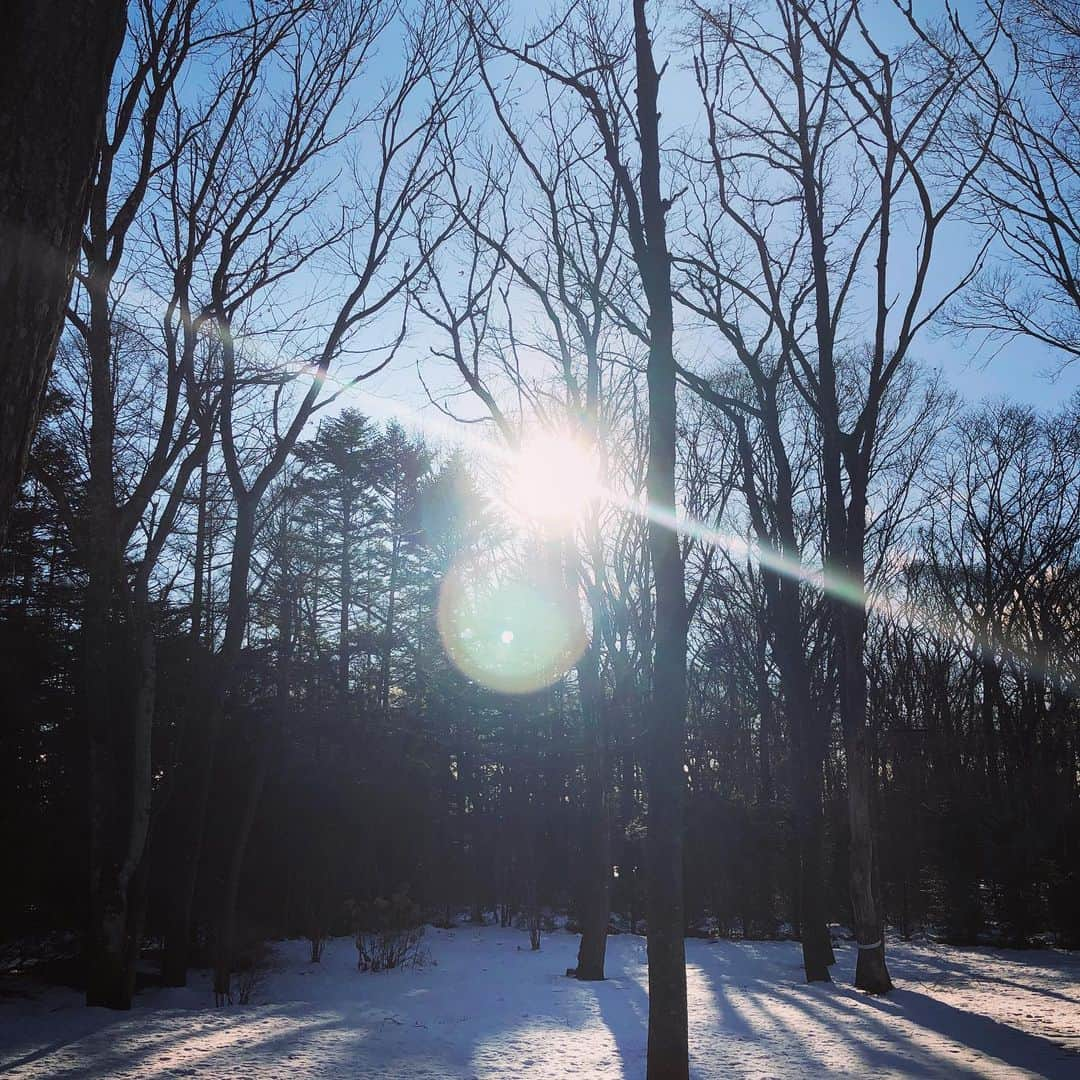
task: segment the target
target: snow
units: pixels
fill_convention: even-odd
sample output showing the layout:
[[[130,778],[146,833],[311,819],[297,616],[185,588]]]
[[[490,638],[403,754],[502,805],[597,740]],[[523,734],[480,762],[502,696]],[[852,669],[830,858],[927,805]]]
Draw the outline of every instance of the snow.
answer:
[[[76,992],[42,987],[13,993],[10,981],[0,999],[0,1073],[20,1077],[275,1077],[528,1078],[644,1076],[647,1007],[644,939],[623,935],[609,939],[607,981],[581,984],[563,974],[575,962],[578,939],[562,931],[545,936],[541,952],[529,952],[526,932],[464,926],[451,931],[428,929],[426,940],[433,963],[418,971],[360,974],[350,939],[328,942],[321,965],[308,964],[306,941],[276,945],[275,968],[249,1005],[214,1010],[207,976],[197,976],[187,990],[146,990],[129,1014],[84,1008]],[[793,942],[687,941],[692,1074],[697,1077],[913,1076],[1080,1077],[1080,956],[1052,951],[1018,952],[890,942],[890,966],[899,989],[885,999],[870,998],[842,983],[808,986],[802,982],[799,947]],[[838,944],[836,978],[849,980],[854,963],[850,944]]]

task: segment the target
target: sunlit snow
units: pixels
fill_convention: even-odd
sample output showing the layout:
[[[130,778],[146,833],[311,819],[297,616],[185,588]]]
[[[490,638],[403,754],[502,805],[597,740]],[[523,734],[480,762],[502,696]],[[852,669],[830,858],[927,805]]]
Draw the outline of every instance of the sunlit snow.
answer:
[[[524,1078],[644,1076],[647,1007],[644,939],[627,935],[609,939],[607,982],[580,984],[562,974],[574,962],[578,939],[564,932],[547,935],[540,953],[530,953],[525,932],[465,926],[451,931],[427,930],[432,963],[420,971],[360,975],[349,939],[329,942],[321,965],[308,964],[306,942],[279,944],[275,968],[251,1005],[214,1010],[206,976],[198,976],[187,990],[151,990],[140,995],[130,1015],[84,1008],[74,991],[14,992],[10,982],[0,1005],[0,1071],[18,1077],[279,1077]],[[697,1077],[914,1076],[1080,1076],[1080,957],[1053,951],[956,950],[930,944],[893,944],[889,963],[899,988],[886,999],[867,998],[843,983],[853,967],[850,946],[838,945],[837,985],[804,985],[797,943],[687,942],[692,1074]]]

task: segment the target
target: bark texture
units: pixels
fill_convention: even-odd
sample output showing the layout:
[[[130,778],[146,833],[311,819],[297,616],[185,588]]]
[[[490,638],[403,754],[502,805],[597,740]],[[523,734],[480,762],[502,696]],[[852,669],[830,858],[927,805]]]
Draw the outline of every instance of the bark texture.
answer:
[[[652,688],[648,719],[648,829],[649,851],[648,948],[649,1010],[647,1072],[649,1079],[688,1077],[688,1031],[683,896],[684,764],[687,624],[684,570],[674,522],[676,453],[676,376],[670,258],[666,238],[667,202],[661,193],[658,98],[659,79],[646,20],[644,0],[634,0],[637,111],[641,157],[641,242],[635,243],[635,257],[648,301],[650,343],[647,370],[649,414],[648,499],[655,516],[649,522],[648,544],[655,586],[655,639]]]
[[[4,6],[4,31],[0,38],[0,262],[0,543],[5,536],[10,510],[24,472],[42,398],[64,318],[102,125],[112,70],[125,33],[126,0],[89,0],[73,5],[47,0],[12,0]]]

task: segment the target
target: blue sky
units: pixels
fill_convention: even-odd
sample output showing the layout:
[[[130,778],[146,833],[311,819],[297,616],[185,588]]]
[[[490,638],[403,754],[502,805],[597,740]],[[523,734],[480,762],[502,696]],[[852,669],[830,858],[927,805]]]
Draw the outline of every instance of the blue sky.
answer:
[[[1020,340],[976,351],[973,345],[953,337],[937,335],[930,329],[923,331],[912,353],[930,367],[939,368],[947,381],[967,404],[1004,396],[1045,409],[1054,408],[1080,389],[1080,364],[1061,370],[1048,349],[1036,342]],[[417,412],[433,421],[439,414],[428,402],[415,368],[420,363],[430,388],[437,392],[450,391],[460,385],[453,371],[429,356],[433,339],[422,319],[417,319],[415,331],[403,345],[391,368],[370,380],[349,400],[358,408],[377,415],[404,412],[403,420],[408,423],[408,414]],[[664,122],[667,135],[695,126],[696,92],[675,45],[663,37],[658,40],[658,59],[663,60],[665,49],[670,52]],[[950,283],[965,273],[973,256],[975,237],[961,225],[953,225],[946,243],[940,245],[934,277]],[[898,35],[905,29],[890,0],[863,4],[873,24],[887,43],[894,28]],[[391,37],[385,40],[367,78],[380,79],[394,74],[397,58]],[[916,15],[942,9],[938,0],[915,5]],[[463,414],[478,415],[477,403],[462,398],[458,403]],[[537,8],[514,3],[513,14],[530,19]],[[960,14],[972,14],[981,0],[959,0]],[[675,5],[668,3],[663,8],[670,17],[678,14]]]
[[[1080,365],[1062,369],[1052,351],[1031,339],[983,344],[937,333],[932,326],[923,330],[912,349],[913,356],[929,367],[939,369],[966,405],[974,405],[983,400],[1005,397],[1043,409],[1054,409],[1080,389]],[[665,78],[667,86],[662,105],[664,135],[670,139],[698,125],[697,92],[676,41],[665,34],[657,37],[658,62],[671,59]],[[450,373],[441,379],[427,357],[430,339],[424,330],[406,345],[394,369],[366,386],[367,390],[377,395],[403,399],[424,410],[424,395],[414,371],[417,361],[425,366],[425,377],[432,386],[453,386],[455,381]],[[939,237],[931,280],[940,283],[939,294],[965,275],[975,257],[978,239],[972,229],[958,221],[949,224]],[[887,45],[910,37],[910,30],[890,0],[872,0],[863,4],[869,24]],[[939,0],[915,4],[915,15],[924,19],[943,9]],[[962,16],[973,17],[982,0],[960,0],[954,6]],[[512,12],[525,22],[533,17],[536,7],[515,4]],[[661,8],[673,23],[679,9],[669,2]],[[894,277],[903,278],[903,267],[898,262]],[[476,413],[462,402],[462,412]]]

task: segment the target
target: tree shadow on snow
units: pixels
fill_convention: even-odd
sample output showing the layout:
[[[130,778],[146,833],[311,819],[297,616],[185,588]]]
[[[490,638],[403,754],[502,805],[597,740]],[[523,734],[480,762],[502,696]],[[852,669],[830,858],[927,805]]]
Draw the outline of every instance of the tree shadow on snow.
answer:
[[[1080,1058],[1056,1042],[979,1013],[965,1010],[903,985],[884,998],[875,998],[841,983],[809,985],[802,981],[797,949],[778,957],[777,950],[756,948],[750,943],[723,943],[693,958],[716,1003],[721,1026],[739,1041],[753,1041],[778,1056],[789,1055],[789,1064],[801,1057],[805,1069],[825,1072],[828,1047],[815,1040],[815,1032],[825,1032],[869,1069],[903,1073],[964,1075],[966,1050],[1010,1067],[1032,1070],[1051,1078],[1071,1078],[1080,1074]],[[948,1041],[946,1046],[927,1045],[900,1020]],[[1023,985],[1030,994],[1067,1001],[1075,1007],[1075,1000],[1063,994]],[[981,980],[977,971],[964,970],[973,983],[1024,985],[990,977]],[[739,1046],[735,1046],[724,1070],[738,1075]],[[842,972],[849,957],[843,954],[834,975]],[[699,1061],[715,1068],[723,1063]]]
[[[416,1080],[475,1076],[500,1059],[522,1070],[539,1063],[557,1068],[568,1044],[547,1034],[569,1032],[576,1048],[602,1025],[615,1047],[597,1067],[614,1065],[628,1077],[644,1076],[648,1013],[643,946],[624,941],[609,950],[607,981],[581,984],[558,971],[572,944],[561,943],[538,955],[508,951],[485,961],[504,976],[483,994],[458,996],[438,992],[443,976],[438,970],[377,985],[385,991],[370,1001],[363,983],[356,983],[355,996],[297,1000],[237,1010],[207,1011],[181,1019],[169,1008],[71,1024],[63,1037],[2,1062],[0,1071],[46,1067],[58,1075],[105,1075],[147,1066],[176,1069],[195,1064],[201,1074],[214,1075],[281,1065],[326,1076],[407,1076]],[[917,1075],[962,1075],[973,1072],[972,1055],[1010,1069],[1026,1068],[1051,1078],[1080,1076],[1080,1058],[1051,1039],[939,1000],[918,987],[962,978],[991,994],[1024,984],[979,971],[964,959],[896,955],[899,988],[886,998],[871,998],[843,984],[804,984],[797,946],[721,942],[688,949],[692,1074],[705,1077],[777,1070],[784,1075],[823,1075],[831,1068]],[[1030,985],[1022,987],[1032,995],[1076,1004],[1068,995]],[[843,949],[835,975],[850,975],[851,951]],[[417,1000],[430,1001],[430,1012],[416,1009]]]

